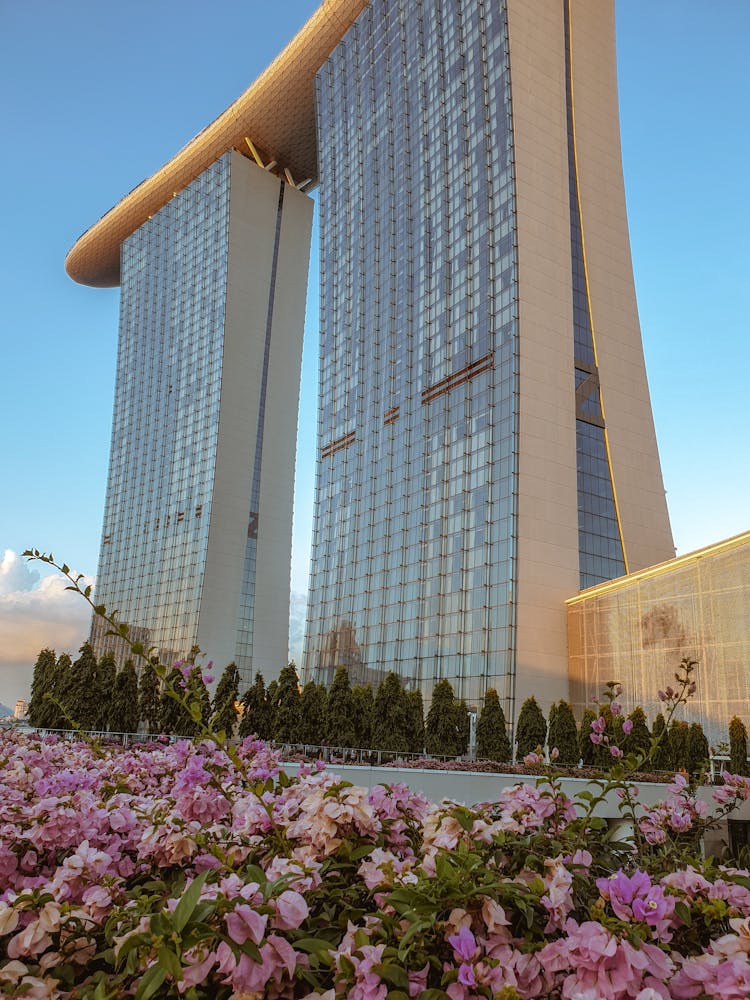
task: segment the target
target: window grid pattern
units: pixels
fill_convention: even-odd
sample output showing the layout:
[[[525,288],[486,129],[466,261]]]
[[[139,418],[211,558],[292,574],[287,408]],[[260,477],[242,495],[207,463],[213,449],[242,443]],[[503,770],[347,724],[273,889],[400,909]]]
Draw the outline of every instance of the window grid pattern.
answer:
[[[328,683],[339,665],[349,666],[353,682],[376,682],[391,669],[429,698],[435,682],[446,677],[469,703],[479,703],[487,687],[495,687],[510,711],[513,687],[517,440],[518,325],[516,236],[508,43],[505,4],[479,1],[458,5],[414,0],[372,0],[317,77],[321,228],[321,322],[319,452],[305,656],[307,674]]]
[[[228,155],[217,161],[123,243],[119,346],[109,473],[95,599],[117,613],[147,647],[154,645],[165,663],[185,655],[196,641],[211,508],[220,402],[227,268],[230,179]],[[95,620],[91,635],[99,653],[112,647],[121,660],[126,655]]]
[[[565,0],[566,92],[572,278],[574,337],[574,367],[576,406],[576,441],[580,588],[584,589],[619,576],[626,572],[605,437],[605,431],[595,354],[584,258],[580,203],[575,156],[570,47],[570,0]]]

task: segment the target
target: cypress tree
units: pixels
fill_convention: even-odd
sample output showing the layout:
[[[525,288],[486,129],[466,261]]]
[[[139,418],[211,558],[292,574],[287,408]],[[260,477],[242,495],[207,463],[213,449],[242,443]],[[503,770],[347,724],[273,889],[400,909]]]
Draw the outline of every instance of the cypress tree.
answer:
[[[142,665],[139,681],[138,696],[138,713],[144,724],[146,733],[156,734],[161,731],[160,704],[160,681],[150,661]]]
[[[552,703],[549,712],[547,726],[547,744],[551,752],[556,746],[559,751],[558,740],[557,718],[558,708],[557,703]]]
[[[518,717],[516,737],[517,759],[521,760],[528,754],[535,751],[543,751],[545,745],[547,733],[547,724],[544,716],[535,698],[532,696],[523,703]]]
[[[549,747],[557,746],[558,752],[557,762],[564,766],[577,767],[581,756],[579,735],[571,705],[566,701],[562,700],[554,707],[554,744],[552,740],[552,724],[553,714],[551,709],[550,716],[550,728]]]
[[[457,755],[463,756],[468,753],[471,735],[471,726],[468,708],[465,699],[454,701],[454,707],[457,737],[456,748]]]
[[[641,706],[636,706],[627,718],[632,724],[632,731],[628,734],[624,734],[621,747],[625,753],[640,755],[647,758],[650,751],[651,741],[651,734],[648,728],[644,711]]]
[[[406,733],[406,739],[409,752],[416,753],[424,753],[425,741],[425,730],[423,700],[420,688],[416,688],[406,692],[405,699]]]
[[[336,671],[333,683],[328,693],[326,712],[326,740],[328,745],[353,748],[356,741],[356,734],[353,722],[353,706],[348,668],[341,665]]]
[[[237,722],[237,714],[236,703],[238,699],[240,678],[238,669],[235,663],[231,663],[225,668],[217,685],[213,701],[213,713],[211,719],[211,728],[215,733],[223,732],[227,738],[232,738]]]
[[[622,716],[613,714],[609,704],[605,704],[600,707],[599,716],[605,720],[605,732],[610,742],[594,745],[594,761],[597,766],[607,769],[611,766],[614,760],[610,752],[610,746],[615,746],[622,750],[625,736],[623,729],[623,721]]]
[[[669,740],[673,766],[675,770],[688,769],[688,744],[689,727],[687,722],[673,719],[669,729]]]
[[[694,722],[689,726],[687,742],[687,755],[688,773],[692,775],[702,771],[708,767],[710,752],[708,741],[700,723]]]
[[[269,684],[266,693],[266,722],[269,740],[275,739],[274,735],[275,731],[277,714],[279,709],[279,684],[278,680],[272,680]]]
[[[374,712],[374,698],[372,687],[369,684],[352,688],[352,698],[353,720],[355,735],[355,747],[362,749],[369,749],[372,745],[372,735]]]
[[[28,712],[28,721],[31,726],[43,728],[48,724],[44,721],[50,717],[50,706],[44,695],[52,692],[55,678],[56,660],[55,650],[41,649],[37,659],[34,668]]]
[[[73,663],[70,675],[70,684],[67,692],[67,699],[63,699],[66,710],[72,721],[85,730],[94,730],[97,726],[101,708],[100,701],[98,664],[93,649],[86,641],[79,649],[80,657]]]
[[[243,711],[239,729],[239,737],[243,739],[252,735],[267,742],[271,737],[267,696],[263,676],[260,672],[256,672],[254,684],[246,691],[242,699]]]
[[[736,715],[731,718],[729,726],[729,733],[730,755],[729,769],[732,774],[748,775],[747,729],[741,719]]]
[[[667,729],[666,721],[662,713],[659,713],[654,721],[652,736],[652,749],[649,761],[651,767],[658,771],[674,772],[675,769],[671,743]]]
[[[374,701],[374,711],[372,735],[372,747],[378,750],[389,750],[402,753],[409,751],[409,743],[407,735],[407,719],[406,696],[398,674],[391,671],[383,679],[378,686]]]
[[[593,709],[587,707],[583,712],[579,736],[580,757],[584,766],[593,766],[597,759],[595,750],[599,749],[591,742],[591,723],[596,719],[597,715]]]
[[[97,715],[96,728],[105,732],[109,726],[109,714],[112,702],[114,685],[117,674],[117,668],[114,654],[106,651],[98,662],[99,703]]]
[[[326,738],[326,726],[328,693],[324,685],[310,681],[304,686],[301,696],[300,705],[301,723],[300,721],[299,742],[313,746],[322,746]]]
[[[112,689],[112,695],[109,704],[108,721],[108,727],[111,732],[122,733],[134,733],[138,730],[140,711],[139,713],[138,679],[132,660],[128,659],[121,670],[116,674]]]
[[[66,653],[62,653],[58,659],[54,673],[50,692],[51,700],[47,699],[45,713],[46,711],[44,726],[51,729],[68,729],[70,725],[66,707],[70,699],[72,680],[72,666],[71,657]]]
[[[443,679],[433,688],[432,698],[425,725],[425,743],[427,752],[432,755],[441,756],[458,756],[461,752],[461,735],[458,729],[458,713],[453,688],[447,679]]]
[[[207,688],[203,678],[202,671],[199,666],[193,666],[188,677],[186,691],[188,702],[187,714],[188,718],[184,735],[195,736],[201,732],[201,726],[208,727],[211,715],[211,703]],[[199,718],[195,717],[199,712]]]
[[[477,725],[477,758],[502,762],[511,761],[512,751],[510,741],[508,736],[505,716],[496,690],[490,687],[485,694],[484,704],[480,713]]]
[[[185,679],[179,668],[173,667],[166,676],[160,699],[160,710],[159,715],[161,732],[189,738],[193,735],[194,723],[189,713],[179,699],[183,696],[186,689],[185,684]]]
[[[277,707],[274,720],[273,737],[276,742],[285,743],[299,743],[300,725],[300,697],[298,677],[295,664],[291,663],[281,670],[278,681]]]

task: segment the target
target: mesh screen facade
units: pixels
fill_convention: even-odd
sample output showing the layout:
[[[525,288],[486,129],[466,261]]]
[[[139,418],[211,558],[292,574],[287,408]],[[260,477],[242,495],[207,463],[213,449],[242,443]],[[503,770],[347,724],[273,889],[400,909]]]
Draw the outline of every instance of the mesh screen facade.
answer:
[[[623,701],[628,710],[640,703],[652,721],[660,709],[657,690],[674,683],[674,670],[684,656],[697,661],[697,692],[682,717],[701,722],[712,744],[727,740],[728,720],[737,713],[748,725],[750,716],[750,533],[591,590],[568,602],[571,697],[579,713],[599,695],[608,681],[617,680],[624,686]]]

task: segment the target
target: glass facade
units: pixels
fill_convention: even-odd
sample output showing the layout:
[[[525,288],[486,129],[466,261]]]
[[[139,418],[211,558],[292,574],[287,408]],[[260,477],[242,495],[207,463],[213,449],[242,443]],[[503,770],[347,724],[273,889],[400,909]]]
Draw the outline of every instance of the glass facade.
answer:
[[[186,655],[196,641],[213,487],[221,392],[227,274],[230,180],[229,153],[190,184],[122,244],[120,329],[110,465],[95,598],[131,626],[133,636],[158,649],[164,662]],[[99,619],[93,620],[92,637],[98,652],[110,646],[123,655]]]
[[[583,589],[624,574],[626,569],[614,495],[594,343],[593,326],[588,293],[575,145],[572,69],[570,35],[570,0],[564,1],[566,55],[566,104],[568,135],[568,161],[574,337],[574,353],[580,585]]]
[[[337,666],[348,665],[353,682],[374,682],[391,669],[429,698],[435,682],[447,677],[459,696],[476,705],[487,687],[495,687],[509,709],[513,683],[517,441],[518,295],[512,124],[506,4],[481,0],[460,4],[418,0],[373,0],[317,75],[321,231],[321,321],[319,454],[305,658],[308,675],[329,683]]]
[[[568,612],[571,698],[578,713],[600,695],[608,681],[619,681],[623,687],[623,702],[627,711],[640,704],[652,722],[662,707],[657,691],[674,684],[674,673],[683,656],[696,660],[696,694],[678,716],[702,724],[712,744],[728,741],[728,723],[735,714],[750,724],[750,690],[747,667],[750,660],[750,533],[737,537],[599,587],[568,601]]]

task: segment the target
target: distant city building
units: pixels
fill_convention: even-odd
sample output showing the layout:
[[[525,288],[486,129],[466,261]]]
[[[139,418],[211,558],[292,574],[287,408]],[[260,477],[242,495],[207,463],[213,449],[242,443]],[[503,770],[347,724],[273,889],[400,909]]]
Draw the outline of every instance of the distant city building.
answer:
[[[750,532],[746,533],[588,590],[568,600],[571,698],[575,709],[580,711],[601,693],[608,681],[618,681],[623,686],[623,703],[628,711],[640,704],[652,720],[663,707],[657,692],[675,684],[675,669],[685,656],[696,662],[696,694],[678,716],[700,722],[713,745],[728,740],[728,722],[735,713],[750,725],[750,629]]]
[[[445,677],[471,705],[479,705],[488,686],[497,688],[509,716],[530,693],[545,703],[568,694],[565,598],[578,590],[674,555],[653,425],[632,278],[620,159],[612,2],[597,0],[441,3],[437,0],[372,0],[317,75],[321,235],[321,336],[319,455],[305,663],[310,675],[329,684],[338,665],[373,683],[391,669],[429,698],[434,683]]]
[[[13,717],[19,720],[25,719],[28,713],[28,704],[26,700],[18,699],[16,702]]]

